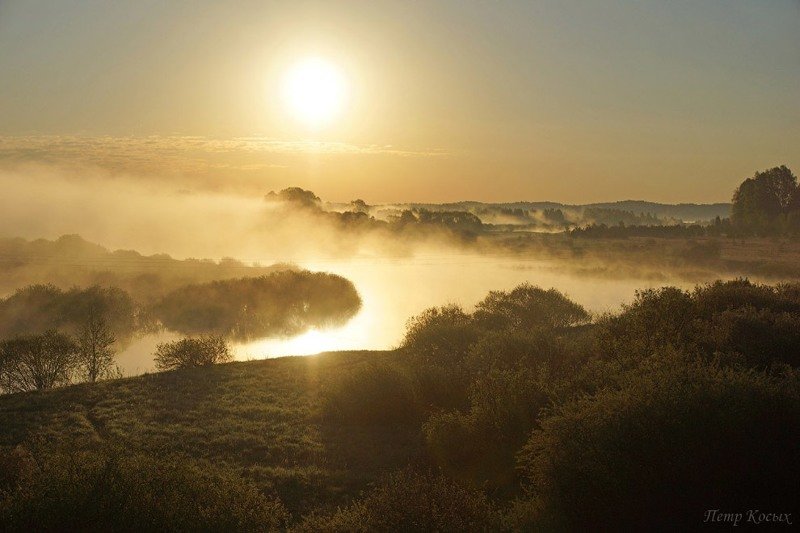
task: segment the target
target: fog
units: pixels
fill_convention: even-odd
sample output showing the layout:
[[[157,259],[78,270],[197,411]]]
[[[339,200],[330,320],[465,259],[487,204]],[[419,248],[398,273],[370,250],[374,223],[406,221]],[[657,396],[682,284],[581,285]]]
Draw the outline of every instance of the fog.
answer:
[[[5,237],[51,238],[72,232],[112,249],[132,249],[144,253],[167,253],[178,258],[236,258],[248,263],[269,264],[287,261],[309,270],[336,273],[352,281],[364,302],[360,312],[345,326],[328,330],[312,330],[291,339],[272,338],[233,346],[238,359],[310,354],[328,350],[393,348],[401,341],[406,321],[427,307],[456,302],[469,309],[491,290],[509,289],[524,281],[546,288],[555,287],[594,313],[617,309],[622,302],[631,300],[636,289],[667,284],[689,287],[692,282],[669,276],[655,280],[646,272],[616,276],[579,274],[546,256],[488,253],[444,231],[428,230],[412,234],[388,230],[380,226],[337,223],[318,207],[311,209],[220,191],[205,190],[191,191],[175,187],[169,182],[88,171],[79,175],[41,167],[3,171],[0,182],[5,193],[0,201],[0,226]],[[135,374],[153,369],[152,353],[156,343],[177,338],[174,333],[166,332],[137,339],[125,348],[118,361],[124,373]]]

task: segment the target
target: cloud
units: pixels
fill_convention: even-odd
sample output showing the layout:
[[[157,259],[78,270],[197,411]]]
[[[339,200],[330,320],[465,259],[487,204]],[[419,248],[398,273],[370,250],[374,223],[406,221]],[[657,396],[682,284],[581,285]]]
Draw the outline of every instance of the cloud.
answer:
[[[360,145],[338,142],[306,141],[290,141],[261,137],[239,137],[227,139],[217,139],[194,136],[148,136],[136,137],[34,135],[30,136],[0,136],[0,162],[36,161],[41,162],[68,161],[82,162],[112,168],[123,166],[180,164],[179,168],[193,170],[204,167],[221,166],[213,163],[214,158],[221,156],[242,156],[261,154],[265,156],[301,154],[308,155],[384,155],[406,157],[424,157],[445,155],[445,151],[437,150],[419,151],[398,149],[390,145]],[[261,162],[259,169],[271,166],[270,162]],[[252,163],[243,163],[245,167],[254,168]],[[229,163],[223,166],[233,168],[237,166]]]
[[[171,186],[178,189],[223,191],[251,194],[295,184],[307,184],[309,169],[324,175],[345,179],[353,174],[353,169],[363,172],[371,172],[377,168],[399,168],[400,159],[412,165],[414,160],[446,156],[443,150],[406,150],[387,145],[362,145],[339,142],[294,141],[255,136],[222,139],[196,136],[170,135],[135,136],[29,135],[25,136],[0,136],[0,169],[15,171],[43,167],[57,170],[63,176],[78,179],[91,175],[102,175],[108,178],[122,177]]]

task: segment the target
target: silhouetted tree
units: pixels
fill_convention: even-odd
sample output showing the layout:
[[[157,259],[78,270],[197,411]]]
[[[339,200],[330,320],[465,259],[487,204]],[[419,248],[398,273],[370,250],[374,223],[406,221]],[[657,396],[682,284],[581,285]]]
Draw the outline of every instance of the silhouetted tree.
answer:
[[[155,354],[155,365],[161,371],[204,366],[232,361],[232,355],[226,342],[222,337],[214,336],[206,336],[198,338],[187,338],[176,341],[159,344]]]
[[[80,362],[85,379],[93,383],[100,379],[111,375],[113,367],[115,352],[112,346],[116,340],[105,319],[98,314],[92,313],[88,317],[80,329],[78,339]]]
[[[0,385],[9,392],[49,389],[56,386],[68,384],[79,363],[78,346],[70,336],[53,330],[50,330],[42,334],[34,335],[22,335],[0,342]]]
[[[588,321],[589,315],[583,307],[567,298],[555,289],[546,290],[524,283],[509,291],[491,291],[487,297],[477,305],[474,317],[479,324],[490,329],[509,329],[524,330],[534,327],[556,328],[577,325]]]
[[[290,187],[280,191],[278,194],[271,190],[266,196],[267,201],[279,201],[288,203],[300,207],[318,209],[321,201],[319,197],[315,195],[312,191],[303,189],[299,187]]]
[[[364,200],[360,199],[356,199],[350,203],[350,207],[352,211],[360,213],[369,213],[369,206]]]
[[[798,192],[797,178],[787,166],[779,166],[762,172],[758,172],[751,178],[746,179],[734,192],[731,219],[734,226],[741,231],[757,233],[768,233],[777,231],[781,217],[787,217],[790,212],[799,208],[800,196]]]

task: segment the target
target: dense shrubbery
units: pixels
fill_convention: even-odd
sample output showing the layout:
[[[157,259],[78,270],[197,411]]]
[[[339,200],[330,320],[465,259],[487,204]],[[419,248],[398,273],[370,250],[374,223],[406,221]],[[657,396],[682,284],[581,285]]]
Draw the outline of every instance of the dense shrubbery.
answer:
[[[520,453],[520,465],[528,478],[530,495],[541,507],[535,522],[516,526],[563,530],[646,530],[669,524],[669,528],[698,528],[706,509],[773,509],[791,513],[795,508],[794,494],[800,465],[800,394],[796,372],[784,377],[771,377],[754,371],[727,369],[678,357],[666,357],[648,364],[627,375],[621,388],[602,390],[593,396],[575,399],[553,410]]]
[[[510,291],[491,292],[470,315],[456,305],[429,309],[410,320],[396,366],[360,371],[338,380],[324,394],[323,411],[329,419],[345,423],[378,424],[396,420],[396,416],[411,421],[421,413],[430,415],[423,431],[434,459],[445,471],[466,481],[502,488],[514,483],[514,453],[524,443],[538,416],[538,411],[548,403],[548,382],[578,365],[581,357],[576,351],[574,338],[590,317],[585,310],[555,290],[544,290],[525,284]],[[389,405],[398,410],[397,416],[390,413]]]
[[[146,325],[142,323],[140,311],[130,295],[123,290],[113,287],[92,286],[85,289],[75,288],[65,291],[52,285],[31,285],[16,291],[8,297],[0,300],[0,337],[25,333],[41,333],[47,330],[61,329],[71,333],[77,332],[88,319],[94,316],[102,316],[114,334],[122,338],[131,336],[137,329]]]
[[[158,460],[109,447],[98,449],[73,446],[68,450],[47,450],[33,454],[21,448],[0,452],[0,522],[4,531],[266,531],[283,529],[290,517],[278,498],[264,496],[256,488],[232,473],[205,467],[201,468],[177,458]]]
[[[352,283],[341,276],[324,273],[281,271],[263,277],[216,281],[200,285],[189,285],[167,294],[154,308],[154,313],[167,328],[186,334],[215,334],[243,340],[280,335],[295,335],[313,327],[321,327],[342,324],[360,310],[361,300]]]
[[[387,363],[370,362],[350,370],[325,384],[322,393],[322,412],[325,420],[340,423],[374,425],[391,425],[417,423],[421,421],[422,413],[415,393],[413,380],[402,369]]]
[[[493,506],[484,495],[477,491],[463,487],[445,477],[418,473],[408,468],[389,475],[373,489],[347,507],[339,510],[331,515],[309,516],[297,530],[302,531],[359,532],[419,531],[457,532],[474,531],[490,531],[497,528],[499,523],[498,516]]]
[[[225,340],[220,337],[207,336],[196,338],[187,338],[176,341],[158,344],[154,358],[156,367],[160,370],[169,370],[198,367],[227,362],[231,361],[233,357]]]
[[[670,287],[644,290],[618,314],[601,316],[591,325],[584,310],[558,293],[527,286],[490,294],[471,314],[455,306],[431,309],[412,319],[395,368],[352,375],[339,386],[350,412],[328,410],[334,420],[373,425],[390,418],[386,410],[424,413],[421,429],[430,461],[448,476],[500,499],[516,497],[515,504],[507,506],[502,527],[514,530],[614,530],[654,528],[667,523],[691,528],[703,522],[705,509],[765,507],[792,510],[792,485],[800,474],[800,455],[795,444],[800,437],[800,391],[796,371],[800,349],[800,288],[795,285],[770,286],[737,280],[706,285],[689,292]],[[344,529],[377,514],[400,525],[414,513],[395,515],[367,497],[320,523]],[[394,400],[383,399],[373,412],[369,406],[384,391]],[[501,527],[487,518],[478,529]],[[359,412],[358,405],[381,416],[371,417]]]
[[[597,348],[604,358],[645,358],[661,348],[669,346],[692,352],[698,352],[710,358],[716,354],[740,357],[747,366],[763,368],[776,364],[800,365],[800,292],[796,285],[771,286],[755,284],[746,280],[732,280],[698,287],[691,293],[672,287],[639,291],[634,302],[624,307],[622,314],[606,317],[599,322]]]

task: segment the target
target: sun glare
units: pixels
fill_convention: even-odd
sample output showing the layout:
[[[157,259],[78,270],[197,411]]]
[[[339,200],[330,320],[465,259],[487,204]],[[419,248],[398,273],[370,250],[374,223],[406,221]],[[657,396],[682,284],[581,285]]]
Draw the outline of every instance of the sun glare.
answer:
[[[328,123],[341,112],[346,96],[346,81],[340,69],[335,65],[320,58],[308,58],[296,64],[286,73],[283,83],[283,98],[288,110],[299,120],[311,127],[319,127]]]

